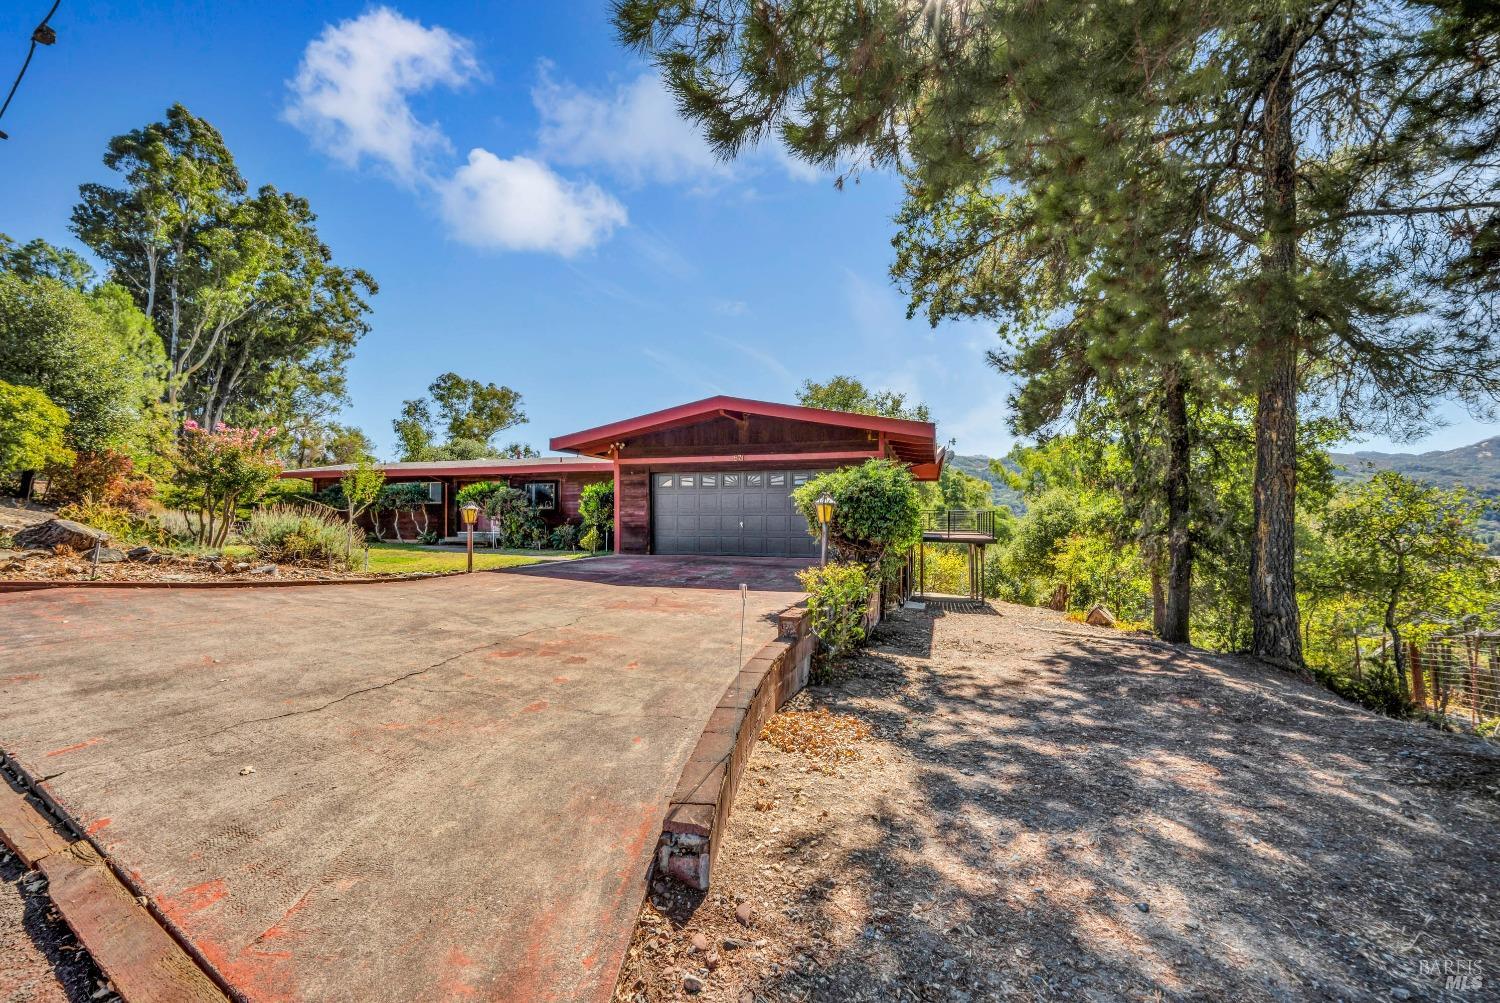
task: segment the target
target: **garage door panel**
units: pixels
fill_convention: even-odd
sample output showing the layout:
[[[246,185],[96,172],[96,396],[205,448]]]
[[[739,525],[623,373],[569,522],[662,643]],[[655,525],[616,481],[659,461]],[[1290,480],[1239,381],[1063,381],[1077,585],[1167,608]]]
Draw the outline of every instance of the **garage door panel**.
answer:
[[[792,504],[789,492],[815,474],[809,471],[768,471],[664,472],[653,475],[653,548],[656,553],[746,556],[810,556],[816,553],[815,543],[807,531],[805,521]]]

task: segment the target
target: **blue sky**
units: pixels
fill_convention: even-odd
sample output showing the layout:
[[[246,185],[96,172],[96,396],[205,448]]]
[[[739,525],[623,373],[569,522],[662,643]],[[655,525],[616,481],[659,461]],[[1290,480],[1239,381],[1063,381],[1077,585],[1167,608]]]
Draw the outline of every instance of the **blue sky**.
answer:
[[[13,138],[0,146],[0,232],[73,244],[65,225],[80,182],[109,178],[99,159],[109,137],[156,119],[176,100],[220,128],[251,185],[268,183],[309,197],[337,261],[369,270],[380,284],[369,333],[350,368],[351,403],[343,419],[361,425],[389,455],[396,410],[443,370],[508,385],[523,393],[530,423],[504,435],[545,449],[548,437],[716,393],[790,402],[801,380],[845,373],[922,398],[961,452],[1005,452],[1006,382],[983,362],[994,337],[985,325],[905,321],[903,299],[886,278],[898,184],[886,174],[868,174],[845,188],[768,148],[722,165],[676,116],[648,66],[613,42],[604,4],[410,3],[380,8],[357,3],[144,3],[65,0],[53,21],[60,42],[40,51],[3,125]],[[17,0],[0,6],[0,74],[11,74],[46,0]],[[1402,450],[1448,448],[1495,433],[1446,407],[1452,425]]]

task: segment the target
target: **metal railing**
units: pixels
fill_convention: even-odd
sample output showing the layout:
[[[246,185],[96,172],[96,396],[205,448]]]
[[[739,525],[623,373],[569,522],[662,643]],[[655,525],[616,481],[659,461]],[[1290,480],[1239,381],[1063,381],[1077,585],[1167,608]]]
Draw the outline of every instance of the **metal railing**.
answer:
[[[992,541],[996,539],[995,530],[995,513],[993,509],[978,510],[950,509],[926,510],[922,516],[922,530],[924,537],[943,537],[948,538],[981,537]]]

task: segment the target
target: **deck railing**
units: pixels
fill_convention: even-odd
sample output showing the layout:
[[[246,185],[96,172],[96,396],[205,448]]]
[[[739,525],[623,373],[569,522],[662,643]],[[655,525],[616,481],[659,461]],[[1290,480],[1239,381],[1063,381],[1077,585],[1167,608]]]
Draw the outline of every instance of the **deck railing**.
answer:
[[[922,530],[924,538],[984,538],[992,541],[996,539],[995,531],[994,510],[937,509],[924,511],[922,519]]]

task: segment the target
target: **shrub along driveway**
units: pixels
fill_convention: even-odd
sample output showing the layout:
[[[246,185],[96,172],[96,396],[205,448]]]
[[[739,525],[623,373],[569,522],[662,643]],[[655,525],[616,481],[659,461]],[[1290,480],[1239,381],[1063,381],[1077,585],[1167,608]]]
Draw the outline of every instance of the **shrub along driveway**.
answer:
[[[607,997],[634,919],[665,804],[711,708],[739,667],[741,581],[747,582],[744,656],[775,635],[774,614],[799,598],[788,562],[710,562],[660,558],[570,562],[517,572],[376,585],[204,591],[44,591],[0,596],[0,746],[27,770],[228,982],[251,1000],[587,999]]]

